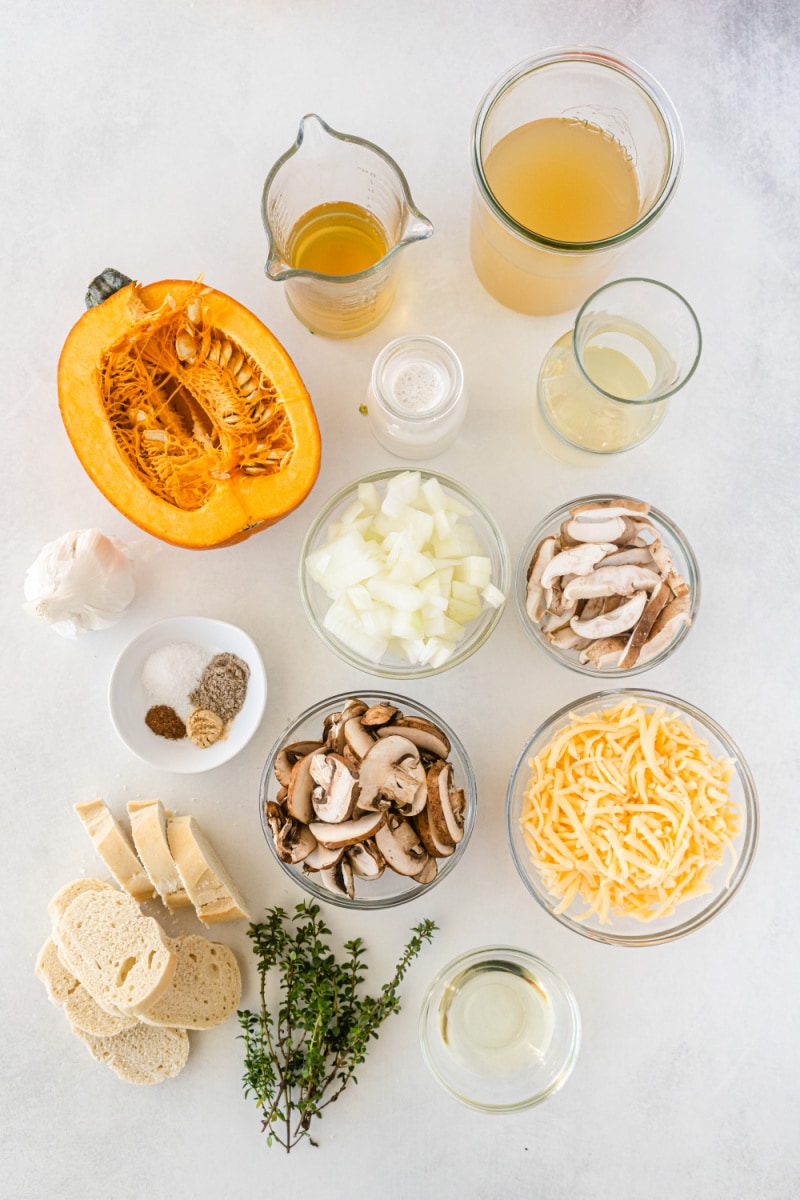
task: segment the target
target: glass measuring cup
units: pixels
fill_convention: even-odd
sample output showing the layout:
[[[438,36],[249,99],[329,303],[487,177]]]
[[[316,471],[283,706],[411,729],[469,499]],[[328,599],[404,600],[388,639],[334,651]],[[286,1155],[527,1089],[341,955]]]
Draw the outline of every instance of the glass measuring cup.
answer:
[[[379,147],[363,139],[335,131],[314,113],[303,116],[294,145],[275,163],[265,182],[262,199],[262,215],[269,242],[269,254],[264,270],[269,279],[286,283],[286,297],[292,311],[312,332],[336,338],[358,336],[379,324],[395,299],[397,251],[432,234],[434,225],[414,207],[406,178],[394,160]],[[297,262],[298,233],[309,227],[308,218],[332,235],[326,271],[312,269]],[[346,240],[348,223],[354,236],[373,245],[370,264],[351,272]],[[344,214],[345,232],[334,230],[332,222]],[[344,269],[331,272],[331,263]]]
[[[649,226],[665,208],[677,186],[683,162],[683,134],[674,106],[659,84],[638,65],[601,49],[577,47],[549,50],[514,67],[487,91],[473,122],[471,159],[474,181],[470,243],[473,266],[484,287],[505,306],[529,314],[550,314],[576,307],[603,282],[619,249]]]
[[[613,453],[634,447],[651,435],[665,417],[668,399],[687,383],[698,365],[702,343],[700,327],[694,311],[682,296],[668,285],[646,278],[629,278],[611,282],[592,294],[580,310],[573,328],[553,345],[542,363],[537,384],[538,402],[547,423],[558,436],[573,446],[596,453]]]

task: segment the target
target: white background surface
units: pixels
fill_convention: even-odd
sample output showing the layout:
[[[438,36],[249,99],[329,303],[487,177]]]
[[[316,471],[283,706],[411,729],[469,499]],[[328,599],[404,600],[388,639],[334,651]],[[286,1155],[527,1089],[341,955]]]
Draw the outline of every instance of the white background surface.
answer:
[[[797,905],[797,439],[798,27],[793,3],[460,0],[141,1],[2,4],[2,355],[5,500],[2,676],[3,1080],[0,1192],[4,1198],[293,1196],[498,1198],[788,1200],[800,1194]],[[365,917],[328,910],[337,939],[361,934],[369,944],[374,986],[387,974],[410,924],[430,915],[442,929],[406,979],[403,1014],[389,1021],[354,1087],[315,1130],[322,1148],[266,1149],[255,1110],[240,1094],[241,1054],[234,1023],[192,1038],[192,1055],[182,1076],[156,1088],[134,1089],[91,1061],[32,974],[35,956],[48,931],[45,903],[64,882],[102,869],[70,806],[98,793],[120,814],[129,798],[157,794],[172,808],[198,816],[255,909],[299,901],[270,859],[258,825],[257,782],[267,750],[287,720],[320,696],[371,685],[324,650],[304,621],[295,587],[296,550],[312,514],[335,488],[364,471],[391,464],[358,412],[373,358],[389,338],[416,330],[448,340],[463,358],[472,404],[460,441],[434,465],[472,485],[498,519],[515,557],[533,523],[557,503],[593,490],[630,491],[666,510],[690,536],[702,567],[703,597],[698,624],[677,655],[639,681],[688,698],[720,720],[747,754],[761,793],[763,827],[753,871],[727,912],[682,943],[631,952],[589,943],[539,911],[514,873],[502,830],[506,778],[523,741],[552,710],[592,690],[591,682],[552,663],[529,642],[510,607],[489,643],[457,670],[404,689],[455,725],[472,756],[479,783],[479,823],[461,867],[423,902]],[[477,284],[467,257],[469,123],[484,89],[514,62],[555,44],[602,44],[640,61],[670,92],[685,124],[686,172],[668,213],[628,251],[617,274],[650,274],[679,288],[696,307],[706,340],[700,368],[648,445],[616,459],[583,459],[560,450],[534,419],[534,378],[543,353],[571,318],[529,319],[501,309]],[[235,548],[200,554],[166,547],[130,527],[91,485],[70,448],[57,412],[56,359],[93,274],[110,264],[144,281],[199,274],[261,315],[294,357],[315,402],[323,434],[323,467],[312,497],[283,523]],[[290,315],[279,287],[264,280],[259,200],[263,177],[309,110],[388,149],[406,171],[416,201],[437,227],[432,241],[408,250],[398,302],[381,328],[349,344],[314,338]],[[570,1083],[544,1107],[495,1119],[459,1107],[428,1076],[417,1047],[417,1013],[426,982],[452,955],[485,942],[518,943],[549,959],[573,984],[584,1017],[583,1051]],[[266,717],[257,736],[236,761],[192,780],[160,774],[131,758],[110,727],[104,692],[114,659],[127,640],[152,621],[179,613],[215,616],[242,625],[259,643],[271,681]],[[69,529],[94,525],[137,544],[138,600],[116,629],[68,643],[21,613],[22,576],[41,545]],[[242,925],[220,932],[240,954],[250,1003],[255,981]]]

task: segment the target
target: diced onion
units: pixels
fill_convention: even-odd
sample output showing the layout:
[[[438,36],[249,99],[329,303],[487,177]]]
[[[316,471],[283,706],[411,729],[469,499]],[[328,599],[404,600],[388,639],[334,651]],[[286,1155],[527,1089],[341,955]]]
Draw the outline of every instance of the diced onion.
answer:
[[[468,625],[488,607],[497,609],[506,601],[503,593],[492,581],[492,565],[473,528],[464,521],[473,514],[462,502],[446,492],[434,476],[422,481],[420,472],[406,471],[388,479],[383,496],[374,483],[361,483],[356,497],[328,528],[326,542],[306,557],[306,571],[333,602],[325,615],[324,626],[342,642],[368,660],[376,662],[388,654],[401,657],[416,665],[441,666],[452,656]]]

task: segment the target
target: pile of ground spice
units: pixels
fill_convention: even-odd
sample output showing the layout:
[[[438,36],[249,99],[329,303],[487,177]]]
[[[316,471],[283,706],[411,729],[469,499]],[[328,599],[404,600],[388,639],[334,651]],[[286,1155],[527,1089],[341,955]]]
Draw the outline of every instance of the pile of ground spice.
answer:
[[[197,708],[189,716],[186,723],[186,729],[188,736],[193,743],[200,748],[206,748],[214,744],[223,736],[225,728],[223,721],[217,714],[207,709]]]
[[[215,713],[226,724],[235,717],[241,709],[245,699],[250,670],[246,662],[234,654],[226,652],[215,656],[204,670],[198,685],[190,694],[189,699],[193,706]]]
[[[145,716],[145,723],[155,734],[173,740],[179,740],[185,738],[187,734],[186,726],[181,718],[170,705],[158,704],[150,707]]]

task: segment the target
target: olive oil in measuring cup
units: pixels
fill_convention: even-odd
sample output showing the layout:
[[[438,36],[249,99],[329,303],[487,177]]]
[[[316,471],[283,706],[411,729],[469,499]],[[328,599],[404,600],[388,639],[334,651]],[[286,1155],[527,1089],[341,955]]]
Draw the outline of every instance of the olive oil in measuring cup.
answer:
[[[314,333],[337,338],[355,337],[368,331],[382,320],[394,300],[398,250],[433,234],[433,226],[413,204],[406,180],[395,161],[381,148],[361,138],[335,131],[314,113],[302,118],[294,146],[277,160],[266,179],[262,199],[262,214],[270,245],[265,270],[268,279],[284,283],[287,302],[298,318]]]
[[[299,219],[291,232],[289,243],[289,258],[293,268],[311,271],[319,275],[338,276],[353,275],[371,268],[385,256],[389,247],[388,235],[374,215],[360,205],[343,201],[317,205]]]

